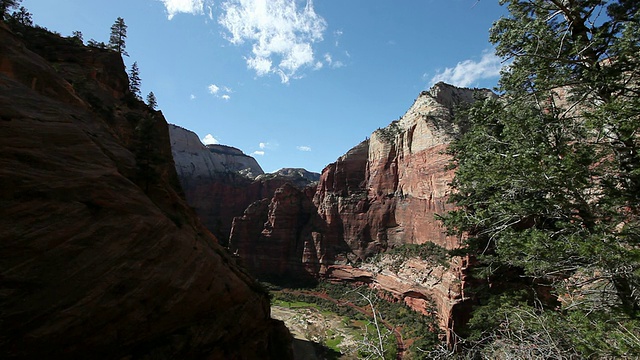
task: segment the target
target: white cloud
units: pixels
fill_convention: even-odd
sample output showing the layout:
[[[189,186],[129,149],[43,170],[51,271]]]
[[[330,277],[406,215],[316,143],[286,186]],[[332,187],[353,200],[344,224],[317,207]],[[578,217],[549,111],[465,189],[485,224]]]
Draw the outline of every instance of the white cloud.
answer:
[[[501,58],[490,51],[484,51],[480,61],[468,60],[460,62],[453,68],[448,68],[432,77],[430,81],[430,86],[441,81],[460,87],[468,87],[474,84],[481,79],[493,78],[499,76],[502,67]]]
[[[255,150],[257,151],[252,152],[252,155],[263,156],[266,154],[266,150],[271,150],[275,149],[279,147],[279,145],[276,141],[275,143],[269,142],[259,142],[258,146],[260,150]]]
[[[213,84],[212,84],[208,86],[208,88],[210,93],[216,95],[219,91],[220,89],[217,85]]]
[[[340,68],[345,66],[345,64],[341,61],[334,61],[331,54],[327,53],[324,54],[324,62],[332,68]]]
[[[197,97],[193,94],[190,95],[190,100],[195,100],[196,98]]]
[[[194,15],[203,14],[204,12],[204,6],[205,0],[160,0],[164,5],[166,9],[168,18],[170,21],[177,13],[189,13]]]
[[[335,46],[338,47],[340,43],[339,42],[340,37],[343,35],[343,31],[341,30],[337,30],[333,33],[335,40]]]
[[[226,86],[219,86],[215,84],[210,84],[208,87],[209,92],[216,97],[222,99],[226,101],[230,100],[231,96],[229,94],[233,92],[234,91],[230,88]]]
[[[248,67],[254,70],[259,77],[269,74],[279,74],[282,82],[286,83],[292,78],[297,78],[296,74],[302,67],[312,67],[316,66],[312,44],[323,40],[323,34],[327,26],[326,21],[320,16],[315,13],[312,0],[308,0],[303,9],[297,9],[296,0],[226,0],[221,4],[222,12],[219,22],[229,33],[227,40],[236,45],[248,42],[252,44],[252,54],[245,58]]]
[[[308,152],[312,151],[311,147],[307,146],[297,146],[297,149],[300,151]]]
[[[219,144],[219,141],[210,134],[207,134],[202,140],[203,144],[207,145],[214,144]]]

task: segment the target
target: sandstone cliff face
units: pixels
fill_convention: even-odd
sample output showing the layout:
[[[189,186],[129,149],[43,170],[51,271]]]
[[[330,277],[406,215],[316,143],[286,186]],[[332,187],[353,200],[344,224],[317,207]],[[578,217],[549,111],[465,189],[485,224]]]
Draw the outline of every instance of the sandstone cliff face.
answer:
[[[390,271],[382,265],[375,269],[355,267],[363,260],[391,248],[404,244],[423,244],[429,242],[450,249],[459,247],[459,239],[446,235],[435,216],[452,208],[447,202],[447,184],[453,179],[453,172],[445,169],[450,158],[443,152],[459,130],[452,120],[456,108],[472,102],[477,97],[495,96],[488,90],[463,89],[441,83],[422,93],[402,118],[373,133],[371,138],[359,144],[324,169],[314,194],[309,194],[315,207],[315,214],[305,207],[303,219],[312,219],[312,225],[301,226],[291,211],[282,217],[266,208],[266,201],[249,211],[233,225],[231,244],[240,257],[250,262],[249,269],[258,276],[265,277],[282,273],[274,263],[285,264],[290,269],[303,269],[311,275],[337,281],[358,281],[389,291],[419,311],[425,311],[430,298],[435,302],[442,328],[450,330],[464,321],[465,314],[456,310],[464,306],[464,287],[466,279],[466,259],[455,258],[448,266],[424,263],[414,259],[403,266],[404,271]],[[280,248],[295,247],[297,251],[270,251],[256,244],[267,245],[266,239]],[[274,222],[280,224],[279,231],[272,231]],[[276,195],[271,201],[272,206],[280,202]],[[282,222],[289,223],[289,227],[283,228]]]
[[[218,244],[213,236],[199,223],[178,194],[179,188],[171,159],[167,126],[162,114],[127,96],[127,79],[120,56],[112,52],[80,47],[72,42],[41,30],[29,29],[24,32],[25,42],[0,25],[0,214],[0,307],[0,358],[206,358],[215,359],[286,358],[290,356],[287,333],[282,324],[270,319],[268,297]],[[152,124],[144,128],[151,133],[158,161],[151,163],[153,174],[141,171],[140,128],[144,122]]]
[[[322,221],[319,217],[309,195],[287,183],[276,190],[272,198],[258,201],[249,206],[242,217],[236,217],[233,222],[233,230],[229,243],[229,249],[241,259],[243,263],[251,273],[259,275],[261,279],[266,279],[278,282],[286,279],[290,281],[312,281],[317,273],[319,264],[317,244],[311,234],[322,227]]]
[[[446,236],[434,215],[451,209],[447,202],[447,185],[452,179],[453,173],[445,169],[449,159],[444,151],[458,130],[452,122],[454,107],[473,102],[475,96],[490,96],[489,90],[463,89],[440,83],[428,91],[422,92],[404,116],[387,127],[374,132],[368,141],[357,146],[336,162],[324,170],[314,200],[318,206],[321,217],[331,224],[338,222],[344,225],[337,228],[335,236],[342,237],[360,259],[393,246],[410,243],[419,244],[431,242],[447,248],[458,247],[458,239]]]
[[[221,145],[204,145],[195,133],[176,125],[170,124],[169,129],[172,153],[178,175],[183,186],[188,188],[194,183],[206,181],[212,181],[216,179],[217,173],[224,172],[231,172],[240,173],[248,178],[252,179],[265,173],[254,158],[245,154],[240,150],[229,146]]]
[[[168,125],[171,138],[171,149],[177,173],[188,203],[196,212],[205,226],[219,239],[221,244],[226,245],[230,235],[233,219],[242,215],[244,211],[253,202],[271,198],[278,188],[288,183],[301,189],[319,179],[319,174],[311,173],[303,169],[282,169],[272,174],[265,174],[255,159],[232,147],[221,145],[203,145],[195,133],[175,125]]]
[[[448,249],[460,247],[459,238],[446,235],[435,216],[451,209],[447,201],[448,183],[453,179],[453,172],[445,169],[449,159],[445,152],[447,146],[459,130],[452,121],[455,108],[472,102],[479,97],[495,96],[488,90],[462,89],[439,82],[431,90],[422,92],[402,118],[373,133],[369,140],[357,146],[324,170],[314,198],[320,217],[326,221],[329,232],[322,235],[327,239],[339,238],[346,242],[357,259],[365,259],[386,249],[404,244],[422,244],[430,242]],[[456,309],[465,307],[464,288],[466,277],[467,259],[454,258],[448,267],[425,264],[415,259],[403,265],[404,271],[391,271],[382,264],[376,269],[366,269],[369,284],[391,292],[419,311],[424,311],[429,298],[434,301],[442,329],[447,330],[447,341],[451,338],[451,330],[465,321],[465,313]],[[324,274],[329,278],[351,281],[346,267],[326,264]]]

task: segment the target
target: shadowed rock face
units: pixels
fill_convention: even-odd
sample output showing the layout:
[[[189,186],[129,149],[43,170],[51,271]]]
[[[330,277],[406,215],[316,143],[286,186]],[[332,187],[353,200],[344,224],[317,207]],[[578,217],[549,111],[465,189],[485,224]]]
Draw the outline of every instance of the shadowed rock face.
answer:
[[[109,51],[80,47],[69,40],[35,29],[25,31],[23,41],[0,24],[0,287],[0,358],[147,358],[278,359],[291,357],[289,334],[280,322],[270,319],[268,295],[217,243],[182,200],[170,150],[168,128],[161,113],[153,111],[127,94],[127,78],[120,56]],[[144,159],[146,146],[153,146],[154,158]],[[143,127],[152,143],[141,143]]]
[[[229,244],[229,249],[239,257],[251,273],[259,274],[260,278],[280,282],[285,279],[292,281],[312,281],[318,273],[317,244],[311,234],[323,225],[309,196],[309,195],[289,184],[286,184],[276,190],[272,199],[265,199],[255,202],[246,209],[243,216],[234,218],[233,231]]]
[[[241,150],[223,145],[203,145],[195,133],[175,125],[169,125],[172,152],[177,173],[187,201],[193,208],[207,228],[220,240],[221,244],[226,245],[230,234],[233,220],[236,216],[241,216],[246,208],[255,201],[271,198],[276,190],[285,184],[293,184],[300,189],[318,180],[319,174],[309,172],[303,169],[282,169],[272,174],[264,174],[262,170],[254,158],[244,154]]]

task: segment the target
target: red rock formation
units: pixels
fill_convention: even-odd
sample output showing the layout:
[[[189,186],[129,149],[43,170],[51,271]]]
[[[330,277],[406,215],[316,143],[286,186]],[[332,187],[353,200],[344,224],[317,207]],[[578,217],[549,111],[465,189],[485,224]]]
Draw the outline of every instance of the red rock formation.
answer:
[[[403,244],[422,244],[430,242],[451,250],[461,245],[458,238],[447,235],[435,216],[452,208],[447,202],[448,185],[454,174],[445,168],[450,158],[443,152],[458,131],[452,120],[455,107],[474,101],[476,96],[492,96],[489,90],[462,89],[441,83],[422,93],[402,118],[373,133],[370,139],[361,143],[324,169],[313,199],[319,219],[310,234],[303,232],[294,237],[291,231],[287,237],[292,244],[305,244],[305,256],[283,257],[281,251],[271,264],[266,260],[270,253],[260,246],[257,255],[251,252],[256,248],[255,241],[262,241],[269,225],[280,220],[271,213],[266,227],[261,227],[256,216],[252,222],[253,230],[249,233],[239,224],[247,224],[252,215],[248,214],[232,228],[232,238],[244,249],[238,253],[248,260],[260,256],[266,267],[254,262],[250,267],[256,275],[268,277],[277,267],[275,263],[287,264],[293,269],[295,262],[302,261],[305,269],[314,275],[334,280],[361,281],[392,292],[418,311],[426,311],[429,298],[435,301],[442,328],[449,329],[464,321],[464,314],[458,315],[453,310],[464,306],[463,288],[465,279],[463,259],[454,259],[448,268],[441,267],[427,268],[417,263],[408,263],[408,267],[421,274],[427,272],[428,276],[421,280],[407,275],[382,269],[368,273],[350,266],[373,255]],[[426,281],[435,277],[440,281]]]
[[[244,210],[253,202],[263,199],[270,199],[278,188],[286,183],[293,183],[301,189],[317,179],[318,174],[310,173],[303,169],[283,169],[273,174],[264,174],[255,159],[234,148],[222,145],[203,145],[195,133],[174,125],[169,125],[172,153],[179,179],[187,201],[194,209],[206,227],[226,246],[234,217],[242,216]]]
[[[276,190],[271,200],[265,199],[255,202],[245,210],[244,215],[234,219],[232,235],[229,242],[229,250],[241,258],[243,264],[253,273],[264,279],[279,281],[286,279],[290,281],[311,281],[318,273],[318,250],[312,234],[314,230],[318,230],[322,224],[315,207],[307,194],[288,183]]]
[[[435,215],[451,209],[447,202],[447,184],[452,180],[453,172],[445,170],[449,157],[443,153],[457,130],[451,119],[454,107],[474,100],[475,94],[489,94],[488,90],[478,90],[462,89],[440,83],[429,91],[421,94],[404,116],[387,127],[374,132],[369,140],[355,147],[335,163],[328,166],[323,172],[314,200],[318,206],[320,215],[329,224],[342,224],[336,227],[329,227],[333,232],[325,236],[343,237],[354,253],[361,259],[393,246],[410,243],[418,244],[432,242],[447,248],[458,247],[458,238],[446,236]]]
[[[127,78],[120,56],[110,51],[80,47],[67,40],[39,29],[24,29],[24,42],[0,24],[0,242],[3,255],[0,259],[0,357],[6,359],[33,358],[192,358],[231,359],[290,358],[288,334],[282,324],[270,319],[268,295],[235,262],[197,220],[178,194],[177,179],[171,159],[167,126],[162,114],[127,96]],[[151,163],[155,176],[141,172],[140,145],[135,127],[150,120],[158,160]]]
[[[458,130],[452,120],[454,107],[475,101],[476,96],[493,96],[489,90],[462,89],[439,82],[429,91],[422,92],[404,116],[387,127],[374,132],[369,140],[357,146],[324,171],[314,198],[319,214],[329,225],[325,238],[342,238],[359,259],[364,259],[383,250],[404,244],[423,244],[429,242],[451,249],[460,247],[459,238],[447,236],[436,216],[452,208],[447,202],[448,183],[453,179],[453,172],[446,169],[449,158],[444,152]],[[440,267],[425,268],[417,262],[404,264],[417,272],[430,272],[423,280],[381,268],[372,275],[371,284],[396,294],[416,310],[423,311],[428,299],[435,301],[442,328],[446,330],[449,340],[452,329],[464,322],[465,314],[457,314],[453,310],[464,306],[465,260],[454,258],[448,269]],[[327,262],[325,276],[338,279],[345,270],[343,266],[337,274],[335,267]],[[435,283],[427,280],[434,277],[441,279]]]
[[[467,276],[466,272],[467,264],[466,259],[454,258],[447,267],[437,263],[413,258],[400,261],[394,256],[385,255],[375,263],[366,263],[356,267],[345,265],[336,265],[328,266],[325,275],[326,279],[333,282],[357,283],[366,284],[372,288],[385,290],[404,302],[411,308],[426,315],[430,314],[435,306],[441,329],[445,331],[445,342],[450,343],[453,339],[453,332],[458,326],[468,321],[464,299],[464,288]]]

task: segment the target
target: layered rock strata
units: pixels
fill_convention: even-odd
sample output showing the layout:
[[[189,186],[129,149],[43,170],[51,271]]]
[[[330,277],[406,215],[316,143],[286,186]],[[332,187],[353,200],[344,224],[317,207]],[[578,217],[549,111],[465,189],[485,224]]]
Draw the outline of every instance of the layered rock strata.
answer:
[[[214,180],[218,173],[231,172],[238,173],[252,180],[265,173],[254,158],[245,154],[241,150],[229,146],[216,144],[210,145],[205,145],[201,142],[196,133],[173,124],[169,124],[169,131],[172,153],[178,175],[184,187],[188,188],[199,182]]]
[[[233,226],[230,245],[243,259],[251,259],[249,268],[258,276],[269,277],[276,268],[266,258],[276,256],[272,260],[296,269],[304,269],[313,276],[350,281],[361,278],[366,282],[392,292],[418,310],[424,310],[427,298],[434,299],[443,329],[450,329],[464,320],[457,321],[455,308],[463,307],[466,259],[454,259],[449,267],[428,269],[423,265],[413,264],[424,272],[434,271],[436,275],[430,275],[419,281],[408,281],[403,274],[359,269],[352,267],[373,255],[401,245],[433,243],[447,249],[453,249],[461,245],[458,238],[447,235],[435,216],[452,209],[447,201],[448,185],[454,173],[446,168],[450,158],[445,152],[448,145],[460,130],[453,120],[455,110],[480,98],[495,95],[488,90],[463,89],[439,82],[431,90],[422,92],[404,116],[382,129],[375,131],[369,139],[359,144],[324,169],[314,194],[306,193],[315,206],[315,215],[305,208],[303,217],[313,219],[313,225],[300,227],[291,214],[281,219],[266,206],[267,202],[248,211]],[[282,248],[296,244],[304,251],[268,252],[255,246],[266,239],[265,234],[269,234],[268,240]],[[297,231],[269,232],[272,223],[289,222]],[[281,201],[274,197],[271,201],[272,205]],[[252,231],[246,231],[250,222]],[[431,278],[441,279],[435,283]],[[298,197],[306,195],[300,191]]]
[[[265,174],[255,159],[245,154],[240,150],[226,145],[203,145],[195,133],[175,125],[168,125],[171,138],[171,148],[177,173],[187,201],[199,216],[203,224],[219,239],[221,244],[226,245],[230,235],[233,219],[242,215],[244,211],[253,202],[271,198],[278,188],[286,184],[292,184],[301,189],[319,180],[319,174],[309,172],[303,169],[283,169],[271,174]]]
[[[291,358],[289,335],[282,324],[270,318],[269,297],[202,226],[179,195],[179,185],[171,157],[167,125],[161,113],[152,111],[128,92],[128,80],[120,55],[111,51],[87,48],[41,29],[25,29],[18,37],[0,24],[0,247],[0,357],[4,359],[67,358],[117,359],[126,358],[147,358],[272,359]]]

